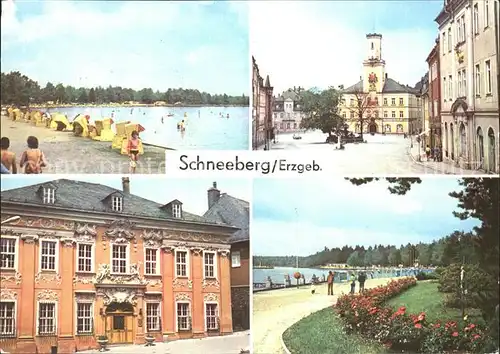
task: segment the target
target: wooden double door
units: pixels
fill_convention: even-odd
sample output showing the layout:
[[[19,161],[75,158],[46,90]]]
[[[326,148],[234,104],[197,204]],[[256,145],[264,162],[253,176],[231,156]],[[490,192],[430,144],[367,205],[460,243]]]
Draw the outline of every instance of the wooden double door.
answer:
[[[106,311],[106,334],[108,338],[110,344],[114,344],[133,343],[134,329],[134,318],[133,309],[125,306],[114,306],[108,310],[110,311]]]

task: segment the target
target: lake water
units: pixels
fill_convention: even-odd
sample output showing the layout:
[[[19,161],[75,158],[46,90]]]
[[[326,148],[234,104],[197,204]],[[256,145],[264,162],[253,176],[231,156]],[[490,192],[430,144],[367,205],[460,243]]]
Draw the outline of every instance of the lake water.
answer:
[[[320,280],[323,274],[326,278],[330,269],[295,268],[293,267],[277,267],[273,269],[253,269],[253,283],[265,283],[268,276],[270,276],[274,284],[283,284],[285,283],[284,279],[286,274],[290,275],[292,283],[293,284],[297,283],[293,277],[293,273],[297,271],[304,275],[307,284],[315,274]],[[411,269],[382,269],[379,271],[373,271],[373,278],[387,278],[400,276],[413,275],[416,273]],[[341,282],[346,280],[347,276],[344,269],[331,269],[336,273],[335,278],[335,282]],[[371,277],[369,273],[371,270],[366,270],[369,280]],[[422,270],[427,272],[432,270]]]
[[[139,135],[143,142],[168,148],[190,150],[196,149],[217,150],[249,150],[249,107],[109,107],[65,107],[63,108],[51,108],[49,112],[60,112],[67,115],[70,122],[78,114],[88,114],[93,121],[112,116],[115,123],[121,121],[129,121],[141,124],[146,130]],[[186,128],[184,132],[178,132],[177,123],[184,119],[184,113],[187,113]],[[167,117],[169,113],[175,116]],[[163,115],[163,123],[160,121]],[[221,113],[224,118],[220,118]],[[229,118],[225,118],[229,114]]]

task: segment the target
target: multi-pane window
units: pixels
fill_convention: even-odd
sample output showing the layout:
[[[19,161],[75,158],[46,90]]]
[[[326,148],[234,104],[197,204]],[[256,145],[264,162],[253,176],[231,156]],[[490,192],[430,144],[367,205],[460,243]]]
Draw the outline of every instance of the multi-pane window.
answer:
[[[391,116],[392,118],[396,118],[396,112],[395,111],[391,111]]]
[[[403,98],[399,98],[399,105],[402,106],[404,105],[404,101]]]
[[[449,100],[452,100],[453,98],[453,79],[452,75],[449,75],[448,80],[448,96]]]
[[[441,40],[442,46],[442,52],[444,56],[446,52],[446,50],[445,52],[446,44],[446,32],[443,32],[442,35],[442,42]]]
[[[231,263],[232,267],[240,267],[241,265],[241,255],[240,251],[235,251],[231,252]]]
[[[81,334],[92,333],[93,329],[93,322],[92,303],[77,303],[77,334]]]
[[[475,93],[476,95],[480,95],[481,93],[481,73],[480,66],[481,65],[477,64],[475,66]]]
[[[385,111],[383,113],[384,118],[387,118],[388,117],[388,113],[389,112]]]
[[[446,77],[443,77],[443,85],[442,92],[444,93],[443,97],[444,95],[444,101],[446,101],[446,93],[448,92],[447,89],[447,84]]]
[[[463,14],[457,21],[457,32],[458,43],[465,42],[466,39],[465,34],[466,36],[465,21],[465,17]]]
[[[181,205],[176,203],[172,205],[172,214],[174,218],[181,218],[182,214],[181,207]]]
[[[384,106],[387,106],[388,105],[388,101],[387,98],[384,98],[383,101]]]
[[[9,336],[15,334],[15,306],[14,302],[0,302],[0,336]]]
[[[16,239],[10,238],[0,238],[0,268],[5,269],[15,269],[16,245]]]
[[[451,52],[452,50],[452,31],[451,27],[449,28],[448,29],[448,43],[447,41],[448,48],[448,52]]]
[[[120,212],[123,211],[123,198],[120,196],[113,196],[112,199],[112,210]]]
[[[153,331],[160,331],[161,329],[160,322],[161,324],[160,315],[160,304],[158,303],[148,303],[150,302],[146,303],[146,320],[147,330],[148,332]]]
[[[477,2],[474,6],[473,11],[473,22],[474,20],[473,26],[474,30],[474,34],[479,34],[479,10]]]
[[[391,98],[391,105],[394,105],[392,106],[396,105],[396,99],[395,98]]]
[[[485,28],[489,26],[489,0],[485,0],[484,5],[484,26]]]
[[[462,93],[462,97],[466,97],[467,95],[467,86],[466,73],[466,69],[462,70],[462,88],[463,92]]]
[[[491,64],[490,60],[487,60],[485,63],[485,82],[486,94],[491,94],[492,90],[492,86],[491,69]]]
[[[145,270],[146,274],[157,274],[158,267],[157,266],[157,253],[158,253],[156,249],[146,248],[145,253]]]
[[[41,240],[41,270],[46,270],[55,271],[56,269],[56,250],[57,242],[55,241],[47,241],[43,240],[42,242]]]
[[[55,201],[55,189],[46,187],[44,187],[43,190],[43,203],[46,204],[53,204]]]
[[[81,272],[91,272],[92,270],[92,245],[90,244],[78,244],[78,271]]]
[[[180,277],[186,277],[187,275],[187,251],[176,251],[176,275]]]
[[[216,330],[218,329],[218,325],[217,316],[218,318],[217,309],[217,304],[209,303],[210,304],[206,304],[206,326],[207,330]]]
[[[39,303],[38,320],[38,334],[41,335],[56,334],[56,320],[55,303]]]
[[[215,278],[216,273],[215,268],[215,262],[216,256],[215,258],[215,253],[211,252],[205,252],[204,255],[204,277],[207,278]]]
[[[404,117],[404,111],[399,111],[399,117],[402,118]]]
[[[345,111],[342,112],[342,117],[345,118],[347,117],[347,115]]]
[[[112,272],[115,273],[126,273],[127,271],[127,246],[125,245],[113,245],[112,250]]]
[[[177,303],[177,324],[178,330],[190,330],[190,324],[189,315],[190,317],[189,308],[189,303]]]

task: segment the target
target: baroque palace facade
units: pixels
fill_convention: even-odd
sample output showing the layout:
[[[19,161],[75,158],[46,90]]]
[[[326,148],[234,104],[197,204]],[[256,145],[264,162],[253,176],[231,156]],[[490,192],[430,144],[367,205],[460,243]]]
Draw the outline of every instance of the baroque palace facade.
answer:
[[[368,49],[367,59],[363,62],[363,73],[359,82],[343,90],[342,102],[339,106],[339,112],[346,121],[351,131],[360,132],[361,126],[359,115],[363,115],[363,132],[392,134],[417,133],[421,126],[422,114],[417,89],[399,83],[389,77],[385,71],[385,62],[382,56],[382,34],[366,34]]]
[[[97,347],[96,337],[106,335],[110,343],[144,343],[145,334],[153,335],[159,341],[227,334],[233,331],[231,311],[231,268],[229,240],[238,229],[184,211],[178,199],[163,205],[130,194],[129,178],[123,178],[123,191],[108,186],[62,179],[21,188],[3,191],[1,197],[2,219],[6,222],[1,229],[0,347],[15,353],[50,352],[51,347],[57,346],[60,353],[74,352]],[[7,223],[9,217],[16,220]]]

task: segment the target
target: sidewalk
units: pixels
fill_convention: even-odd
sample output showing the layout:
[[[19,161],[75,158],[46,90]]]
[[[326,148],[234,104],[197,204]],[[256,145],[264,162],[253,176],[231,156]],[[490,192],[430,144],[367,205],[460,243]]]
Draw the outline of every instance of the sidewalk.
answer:
[[[472,170],[464,169],[447,162],[436,162],[432,160],[428,161],[424,150],[421,146],[419,150],[418,143],[414,142],[412,148],[410,144],[408,147],[408,153],[414,163],[424,166],[435,171],[440,174],[465,175],[483,175],[488,174],[483,171],[477,170]],[[419,158],[419,151],[420,153],[420,161]]]

